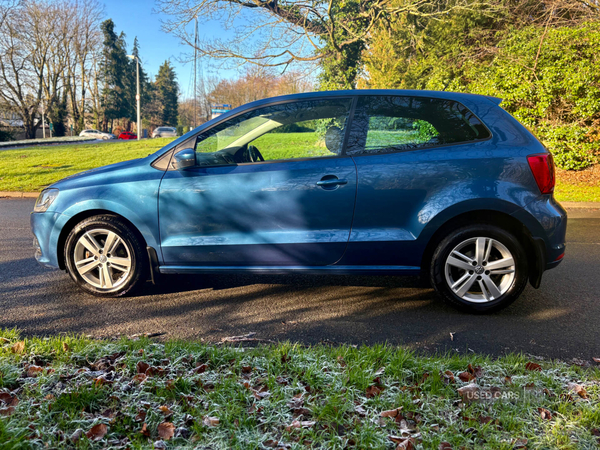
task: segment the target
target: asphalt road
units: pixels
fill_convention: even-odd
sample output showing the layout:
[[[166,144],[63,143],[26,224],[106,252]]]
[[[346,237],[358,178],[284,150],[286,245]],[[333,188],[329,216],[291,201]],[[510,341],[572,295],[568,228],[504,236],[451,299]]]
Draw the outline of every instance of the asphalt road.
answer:
[[[34,261],[29,218],[33,205],[33,199],[0,199],[0,327],[17,327],[27,335],[48,335],[71,332],[97,336],[127,335],[162,332],[167,337],[204,339],[208,341],[255,332],[255,338],[270,340],[290,340],[305,343],[328,342],[332,343],[369,344],[388,342],[427,352],[442,350],[472,351],[498,355],[511,351],[563,359],[600,357],[600,211],[570,210],[569,216],[567,257],[559,267],[546,273],[541,288],[536,290],[528,286],[519,300],[508,308],[494,315],[476,316],[461,313],[443,304],[431,289],[422,287],[415,279],[398,277],[221,275],[217,276],[165,276],[160,286],[149,285],[141,296],[118,299],[100,299],[80,292],[65,272],[43,269]]]

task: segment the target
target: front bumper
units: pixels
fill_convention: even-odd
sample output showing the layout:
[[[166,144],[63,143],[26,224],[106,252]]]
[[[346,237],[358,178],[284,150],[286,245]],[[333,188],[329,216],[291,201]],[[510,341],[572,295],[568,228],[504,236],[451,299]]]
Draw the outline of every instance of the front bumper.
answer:
[[[60,231],[66,220],[64,215],[54,212],[48,212],[38,213],[32,212],[30,216],[30,221],[31,227],[34,237],[33,243],[34,251],[34,255],[39,264],[48,268],[59,268],[57,253],[57,248]]]

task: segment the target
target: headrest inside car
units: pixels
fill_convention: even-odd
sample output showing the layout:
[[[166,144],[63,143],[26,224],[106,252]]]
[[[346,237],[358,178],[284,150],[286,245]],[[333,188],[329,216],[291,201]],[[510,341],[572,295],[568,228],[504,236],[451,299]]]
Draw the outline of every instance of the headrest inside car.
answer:
[[[336,154],[341,154],[343,132],[340,128],[336,126],[331,126],[333,127],[328,128],[325,135],[325,144],[328,150]]]

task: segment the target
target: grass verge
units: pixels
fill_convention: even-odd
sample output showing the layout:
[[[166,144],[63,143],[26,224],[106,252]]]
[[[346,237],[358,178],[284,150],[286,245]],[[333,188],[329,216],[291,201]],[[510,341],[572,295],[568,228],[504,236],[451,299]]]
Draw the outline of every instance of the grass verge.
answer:
[[[46,186],[76,173],[102,166],[145,156],[158,150],[174,139],[171,138],[159,138],[137,141],[110,141],[101,143],[42,146],[0,151],[0,191],[23,191],[27,192],[40,191]]]
[[[533,362],[524,356],[511,355],[496,359],[475,355],[418,356],[407,350],[390,346],[356,347],[307,347],[285,343],[246,348],[177,341],[158,343],[145,338],[101,341],[72,337],[22,339],[15,330],[0,330],[0,448],[175,448],[282,449],[321,448],[433,449],[596,448],[600,431],[600,370],[551,362]]]

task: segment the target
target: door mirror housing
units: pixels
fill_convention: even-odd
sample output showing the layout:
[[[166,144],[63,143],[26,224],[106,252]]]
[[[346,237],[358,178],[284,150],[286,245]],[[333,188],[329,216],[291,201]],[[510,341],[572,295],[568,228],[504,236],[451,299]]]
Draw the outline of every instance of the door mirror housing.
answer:
[[[185,149],[181,150],[174,155],[174,165],[177,170],[184,170],[188,168],[192,167],[196,165],[196,158],[195,151],[189,147]]]

